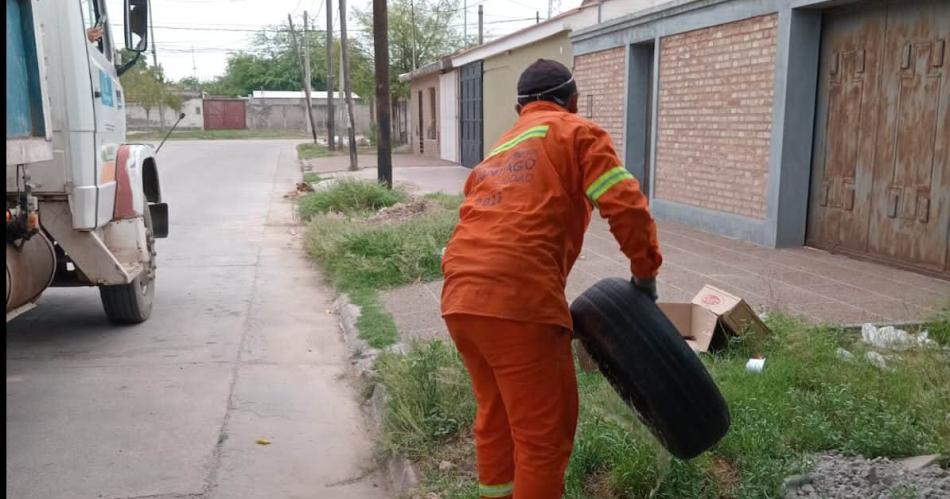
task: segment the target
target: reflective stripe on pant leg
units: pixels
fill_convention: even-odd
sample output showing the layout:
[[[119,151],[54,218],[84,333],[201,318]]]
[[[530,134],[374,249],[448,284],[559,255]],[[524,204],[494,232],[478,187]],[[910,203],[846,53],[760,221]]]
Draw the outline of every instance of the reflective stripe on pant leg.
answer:
[[[513,491],[513,481],[505,484],[497,484],[493,485],[485,484],[479,484],[479,493],[481,497],[490,498],[498,498],[512,495]]]

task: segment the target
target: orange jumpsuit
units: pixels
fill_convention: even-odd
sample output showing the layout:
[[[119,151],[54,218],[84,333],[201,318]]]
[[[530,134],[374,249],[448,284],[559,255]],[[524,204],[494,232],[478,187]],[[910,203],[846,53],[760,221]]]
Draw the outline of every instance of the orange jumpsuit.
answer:
[[[661,262],[655,225],[637,180],[622,167],[607,133],[594,124],[550,102],[540,101],[525,105],[515,126],[506,133],[484,161],[474,168],[466,182],[460,220],[443,257],[442,313],[455,343],[469,371],[478,405],[475,430],[481,497],[561,498],[564,474],[572,448],[577,415],[576,381],[570,346],[572,324],[564,291],[567,277],[580,252],[593,207],[598,207],[631,264],[631,274],[643,278],[656,276]]]

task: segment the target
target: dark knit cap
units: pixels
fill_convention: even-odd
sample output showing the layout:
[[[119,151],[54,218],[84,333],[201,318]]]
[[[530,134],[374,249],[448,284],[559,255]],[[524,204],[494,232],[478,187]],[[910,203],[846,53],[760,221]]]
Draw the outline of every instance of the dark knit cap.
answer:
[[[563,106],[576,90],[576,85],[570,70],[562,64],[554,60],[538,59],[522,72],[517,85],[518,97],[518,103],[523,105],[533,101],[542,100],[555,102]]]

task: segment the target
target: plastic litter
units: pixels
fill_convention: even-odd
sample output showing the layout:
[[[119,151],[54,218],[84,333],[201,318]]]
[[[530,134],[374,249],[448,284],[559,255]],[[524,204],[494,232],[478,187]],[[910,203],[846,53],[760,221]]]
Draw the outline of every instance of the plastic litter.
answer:
[[[887,369],[886,359],[879,353],[871,351],[868,351],[865,356],[867,361],[876,367],[880,369]]]
[[[753,358],[749,359],[746,365],[746,370],[750,372],[760,373],[763,371],[765,363],[765,358]]]
[[[256,443],[259,445],[270,445],[271,443],[272,442],[268,439],[264,438],[260,438],[256,440]]]
[[[854,360],[854,354],[847,350],[840,347],[836,349],[835,355],[839,360],[850,361]]]
[[[928,337],[928,332],[925,331],[918,335],[913,335],[904,330],[898,329],[892,326],[877,327],[870,323],[862,325],[862,340],[867,344],[880,349],[901,350],[905,350],[916,347],[929,347],[934,346],[937,344]]]

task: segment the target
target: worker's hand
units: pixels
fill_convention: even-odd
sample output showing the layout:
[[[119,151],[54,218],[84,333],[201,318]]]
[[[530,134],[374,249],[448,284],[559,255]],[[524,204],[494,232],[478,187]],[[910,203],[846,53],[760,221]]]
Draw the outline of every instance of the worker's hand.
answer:
[[[95,26],[86,30],[87,38],[90,43],[95,43],[99,41],[102,37],[104,32],[104,26]]]
[[[639,278],[634,276],[631,281],[635,287],[646,294],[655,302],[657,301],[658,297],[656,283],[656,278]]]

